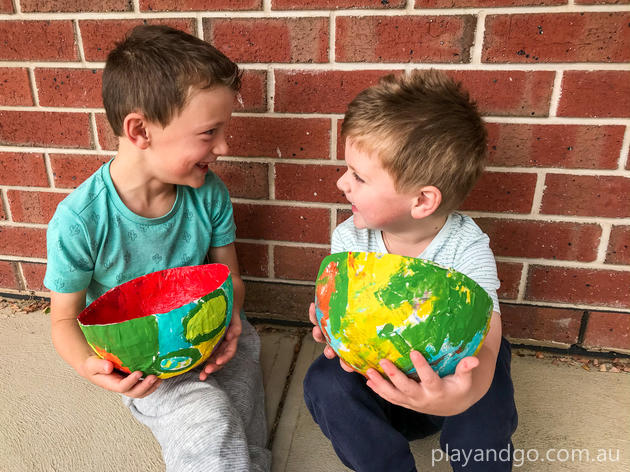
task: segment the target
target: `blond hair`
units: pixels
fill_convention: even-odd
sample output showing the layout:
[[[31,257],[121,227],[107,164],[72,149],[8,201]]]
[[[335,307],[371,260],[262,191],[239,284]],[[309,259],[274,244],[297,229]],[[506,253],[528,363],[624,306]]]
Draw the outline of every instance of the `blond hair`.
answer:
[[[381,160],[383,167],[392,175],[398,191],[412,191],[426,185],[436,186],[442,192],[442,203],[436,212],[443,214],[453,211],[461,204],[483,171],[486,157],[486,129],[474,102],[470,100],[469,95],[459,84],[442,72],[435,70],[427,70],[398,75],[389,75],[382,78],[378,84],[363,91],[349,104],[342,126],[341,134],[362,150],[375,153]]]

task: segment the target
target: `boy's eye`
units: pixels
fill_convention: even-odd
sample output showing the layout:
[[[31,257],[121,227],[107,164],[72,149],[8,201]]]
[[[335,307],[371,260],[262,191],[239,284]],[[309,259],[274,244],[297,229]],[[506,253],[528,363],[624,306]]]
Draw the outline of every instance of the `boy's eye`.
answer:
[[[214,134],[216,130],[215,129],[211,129],[206,131],[203,133],[207,135],[212,135]]]
[[[365,181],[359,177],[354,171],[352,174],[354,178],[357,182],[363,183]]]

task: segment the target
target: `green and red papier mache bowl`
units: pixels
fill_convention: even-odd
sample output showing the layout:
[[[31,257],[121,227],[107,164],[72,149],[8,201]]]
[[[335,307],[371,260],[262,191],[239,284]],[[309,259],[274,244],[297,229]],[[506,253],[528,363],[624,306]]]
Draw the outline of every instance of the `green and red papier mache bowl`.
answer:
[[[142,371],[145,376],[153,374],[161,378],[168,378],[186,372],[207,360],[222,339],[230,322],[232,312],[233,296],[232,280],[228,266],[221,264],[208,264],[162,270],[133,279],[108,291],[88,306],[78,317],[79,324],[89,344],[99,356],[114,363],[115,367],[124,372]]]
[[[408,375],[415,375],[415,369],[408,355],[412,349],[419,351],[440,376],[452,374],[458,362],[465,357],[475,355],[480,348],[488,330],[493,307],[492,300],[484,289],[466,275],[426,260],[389,254],[361,252],[343,252],[329,255],[322,261],[316,283],[316,298],[315,303],[318,323],[328,343],[340,358],[364,375],[369,368],[374,368],[383,373],[378,360],[387,358]]]

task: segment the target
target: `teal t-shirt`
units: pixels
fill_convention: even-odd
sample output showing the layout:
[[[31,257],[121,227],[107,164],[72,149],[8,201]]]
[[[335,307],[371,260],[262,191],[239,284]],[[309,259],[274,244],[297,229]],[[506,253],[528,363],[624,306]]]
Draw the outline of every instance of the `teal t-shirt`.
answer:
[[[48,227],[47,234],[47,255],[48,261],[44,285],[52,291],[60,293],[73,293],[87,288],[86,306],[111,288],[134,278],[155,271],[176,267],[203,264],[209,248],[224,246],[235,240],[235,227],[232,207],[227,189],[221,180],[209,171],[205,184],[198,189],[178,185],[176,199],[172,208],[166,215],[156,218],[145,218],[134,213],[125,206],[116,191],[109,172],[110,160],[60,203]]]

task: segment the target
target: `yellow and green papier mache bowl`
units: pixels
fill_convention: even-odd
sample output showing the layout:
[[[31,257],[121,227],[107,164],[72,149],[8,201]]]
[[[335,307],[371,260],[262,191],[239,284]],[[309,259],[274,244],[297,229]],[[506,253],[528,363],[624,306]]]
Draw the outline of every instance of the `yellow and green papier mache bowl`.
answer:
[[[466,275],[426,260],[389,254],[361,252],[343,252],[329,255],[322,261],[316,283],[316,312],[319,325],[328,343],[340,358],[363,375],[371,367],[383,373],[378,361],[387,358],[408,375],[415,375],[415,369],[408,355],[412,349],[419,351],[440,376],[452,374],[459,360],[478,352],[487,333],[494,304],[486,291]]]
[[[129,281],[108,291],[88,306],[78,317],[79,325],[90,345],[99,356],[112,362],[117,369],[125,372],[142,371],[145,376],[153,374],[160,378],[167,378],[184,373],[204,362],[221,342],[231,319],[233,299],[233,287],[229,268],[222,264],[205,264],[207,265],[180,267],[154,272]]]

